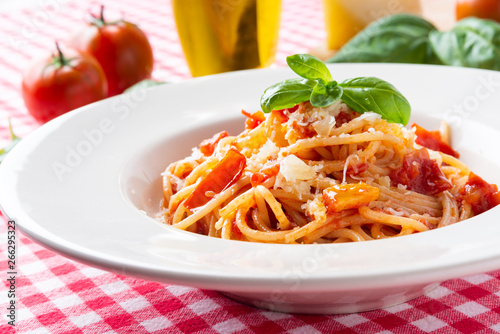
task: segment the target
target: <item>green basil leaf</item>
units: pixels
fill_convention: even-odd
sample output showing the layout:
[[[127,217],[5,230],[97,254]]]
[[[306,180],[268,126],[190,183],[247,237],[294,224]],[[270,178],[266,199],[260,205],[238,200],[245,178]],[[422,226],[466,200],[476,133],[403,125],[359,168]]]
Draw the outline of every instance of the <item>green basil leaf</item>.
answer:
[[[307,54],[295,54],[287,57],[287,63],[292,70],[300,76],[306,79],[316,80],[321,79],[326,82],[332,81],[332,78],[330,72],[326,66],[322,61],[315,57],[311,55]]]
[[[318,83],[314,88],[311,95],[310,100],[311,105],[317,107],[325,107],[330,105],[341,99],[343,90],[342,87],[338,86],[335,81],[331,81],[326,85],[321,82]]]
[[[393,123],[407,124],[409,120],[411,112],[411,106],[405,97],[391,84],[385,81],[375,77],[361,77],[344,81],[340,85],[343,89],[342,101],[353,110],[360,113],[371,111],[381,115],[383,119]]]
[[[21,140],[22,139],[18,137],[14,134],[10,120],[9,118],[9,127],[11,139],[10,143],[5,147],[1,149],[0,150],[0,163],[3,161],[6,156]]]
[[[496,70],[500,70],[500,25],[494,21],[475,18],[472,17],[461,20],[455,25],[451,31],[445,32],[441,32],[435,31],[430,34],[430,42],[434,52],[442,63],[447,65],[469,67]]]
[[[335,56],[328,60],[328,62],[340,63],[347,62],[378,62],[401,63],[437,63],[437,59],[434,55],[430,46],[428,37],[430,32],[437,30],[434,26],[423,18],[407,14],[398,14],[379,19],[371,24],[359,33],[345,45],[338,52]]]
[[[269,87],[264,92],[260,101],[261,107],[263,112],[268,113],[274,110],[278,110],[292,107],[302,102],[309,101],[313,90],[317,83],[317,81],[297,78],[295,79],[291,79],[280,82]]]

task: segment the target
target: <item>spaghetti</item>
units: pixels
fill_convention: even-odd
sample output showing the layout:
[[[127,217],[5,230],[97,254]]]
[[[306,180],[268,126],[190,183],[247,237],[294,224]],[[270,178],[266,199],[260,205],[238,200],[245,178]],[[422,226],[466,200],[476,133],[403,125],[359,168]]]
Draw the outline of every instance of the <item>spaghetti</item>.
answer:
[[[222,132],[205,141],[188,158],[170,164],[163,174],[163,200],[159,216],[164,223],[185,230],[219,238],[268,243],[333,243],[381,239],[412,234],[453,224],[483,212],[500,203],[500,194],[496,186],[489,184],[473,173],[458,158],[458,154],[447,144],[448,130],[445,125],[442,131],[428,131],[416,125],[410,131],[399,124],[389,123],[376,114],[370,112],[361,114],[351,111],[341,100],[330,106],[322,108],[312,107],[308,101],[286,110],[275,110],[266,117],[262,112],[251,114],[243,112],[247,117],[246,128],[240,135],[232,136]]]

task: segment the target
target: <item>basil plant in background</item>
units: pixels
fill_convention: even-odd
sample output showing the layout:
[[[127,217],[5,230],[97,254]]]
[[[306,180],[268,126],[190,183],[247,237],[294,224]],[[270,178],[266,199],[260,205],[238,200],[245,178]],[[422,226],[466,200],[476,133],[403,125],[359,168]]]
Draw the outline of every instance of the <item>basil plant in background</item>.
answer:
[[[407,14],[397,14],[380,19],[372,23],[341,48],[335,56],[327,61],[332,63],[353,62],[378,62],[401,63],[434,64],[469,67],[494,70],[500,70],[500,24],[494,21],[472,17],[460,20],[450,31],[439,32],[431,23],[420,17]]]

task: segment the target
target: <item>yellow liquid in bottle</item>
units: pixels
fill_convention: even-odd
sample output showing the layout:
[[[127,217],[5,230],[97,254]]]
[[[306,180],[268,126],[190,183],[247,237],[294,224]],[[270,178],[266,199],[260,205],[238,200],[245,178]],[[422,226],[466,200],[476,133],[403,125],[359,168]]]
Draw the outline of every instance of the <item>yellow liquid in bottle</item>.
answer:
[[[335,50],[339,49],[361,30],[365,27],[365,24],[356,18],[344,5],[341,0],[323,0],[325,23],[327,34],[327,45],[328,49]]]
[[[378,0],[323,0],[325,23],[327,34],[327,45],[328,49],[335,50],[339,49],[367,25],[376,20],[386,16],[403,13],[421,14],[421,6],[419,0],[400,0],[396,1]]]
[[[173,9],[179,35],[187,62],[193,76],[199,76],[229,71],[269,66],[274,60],[278,36],[281,5],[281,0],[173,0]]]

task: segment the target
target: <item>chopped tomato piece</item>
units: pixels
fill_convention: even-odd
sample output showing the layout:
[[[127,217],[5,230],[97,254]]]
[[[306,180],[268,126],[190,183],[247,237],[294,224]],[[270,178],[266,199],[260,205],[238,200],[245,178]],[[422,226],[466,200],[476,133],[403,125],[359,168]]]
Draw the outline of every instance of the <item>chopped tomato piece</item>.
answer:
[[[200,145],[200,150],[205,156],[209,156],[212,155],[215,150],[215,148],[219,141],[224,138],[228,136],[228,134],[225,130],[214,135],[212,138],[203,140]]]
[[[490,184],[475,174],[471,172],[469,175],[468,180],[464,187],[460,191],[461,196],[463,196],[464,202],[470,204],[475,215],[482,213],[494,207],[500,203],[500,192],[495,184]]]
[[[347,168],[347,174],[351,176],[356,176],[368,170],[368,165],[366,162],[362,162],[358,164],[349,164]]]
[[[275,162],[274,164],[268,166],[264,166],[259,172],[256,172],[251,175],[251,181],[252,187],[255,187],[263,183],[268,179],[272,177],[277,175],[279,173],[280,167],[279,163]]]
[[[349,122],[360,114],[356,113],[356,112],[349,113],[351,112],[347,112],[341,111],[335,118],[336,122],[335,126],[338,127],[342,126],[344,123],[348,123]]]
[[[270,113],[274,114],[277,119],[282,123],[284,123],[288,121],[289,118],[286,114],[285,116],[284,110],[274,110]]]
[[[411,125],[416,128],[415,133],[417,137],[415,141],[418,144],[424,147],[450,155],[456,158],[459,158],[459,153],[454,150],[446,143],[442,140],[441,135],[439,131],[429,131],[422,127],[416,124]]]
[[[287,122],[289,118],[285,113],[285,112],[287,109],[289,113],[293,113],[299,109],[300,104],[298,104],[291,108],[277,110],[273,110],[272,113],[276,115],[281,121],[281,123]]]
[[[328,212],[340,212],[349,209],[356,209],[362,206],[367,205],[379,197],[379,189],[362,182],[355,184],[348,184],[336,185],[328,188],[323,191],[323,200],[327,208]]]
[[[242,110],[241,113],[247,117],[247,119],[245,122],[245,128],[250,130],[255,128],[265,121],[265,116],[263,112],[262,111],[258,111],[254,113],[250,113],[245,111],[246,110]]]
[[[246,157],[234,148],[231,148],[227,153],[215,166],[212,170],[208,172],[185,201],[184,204],[186,208],[190,209],[199,207],[209,202],[212,197],[221,192],[236,182],[242,174],[246,165]]]
[[[435,195],[443,191],[451,189],[452,185],[446,178],[435,160],[430,159],[428,151],[424,148],[416,151],[406,156],[405,157],[401,168],[392,172],[390,177],[394,186],[401,184],[407,186],[407,189],[423,194],[430,195]]]
[[[316,130],[312,127],[312,123],[308,123],[307,125],[300,125],[295,121],[293,121],[292,126],[293,129],[299,134],[300,138],[311,138],[317,135],[317,134]]]

